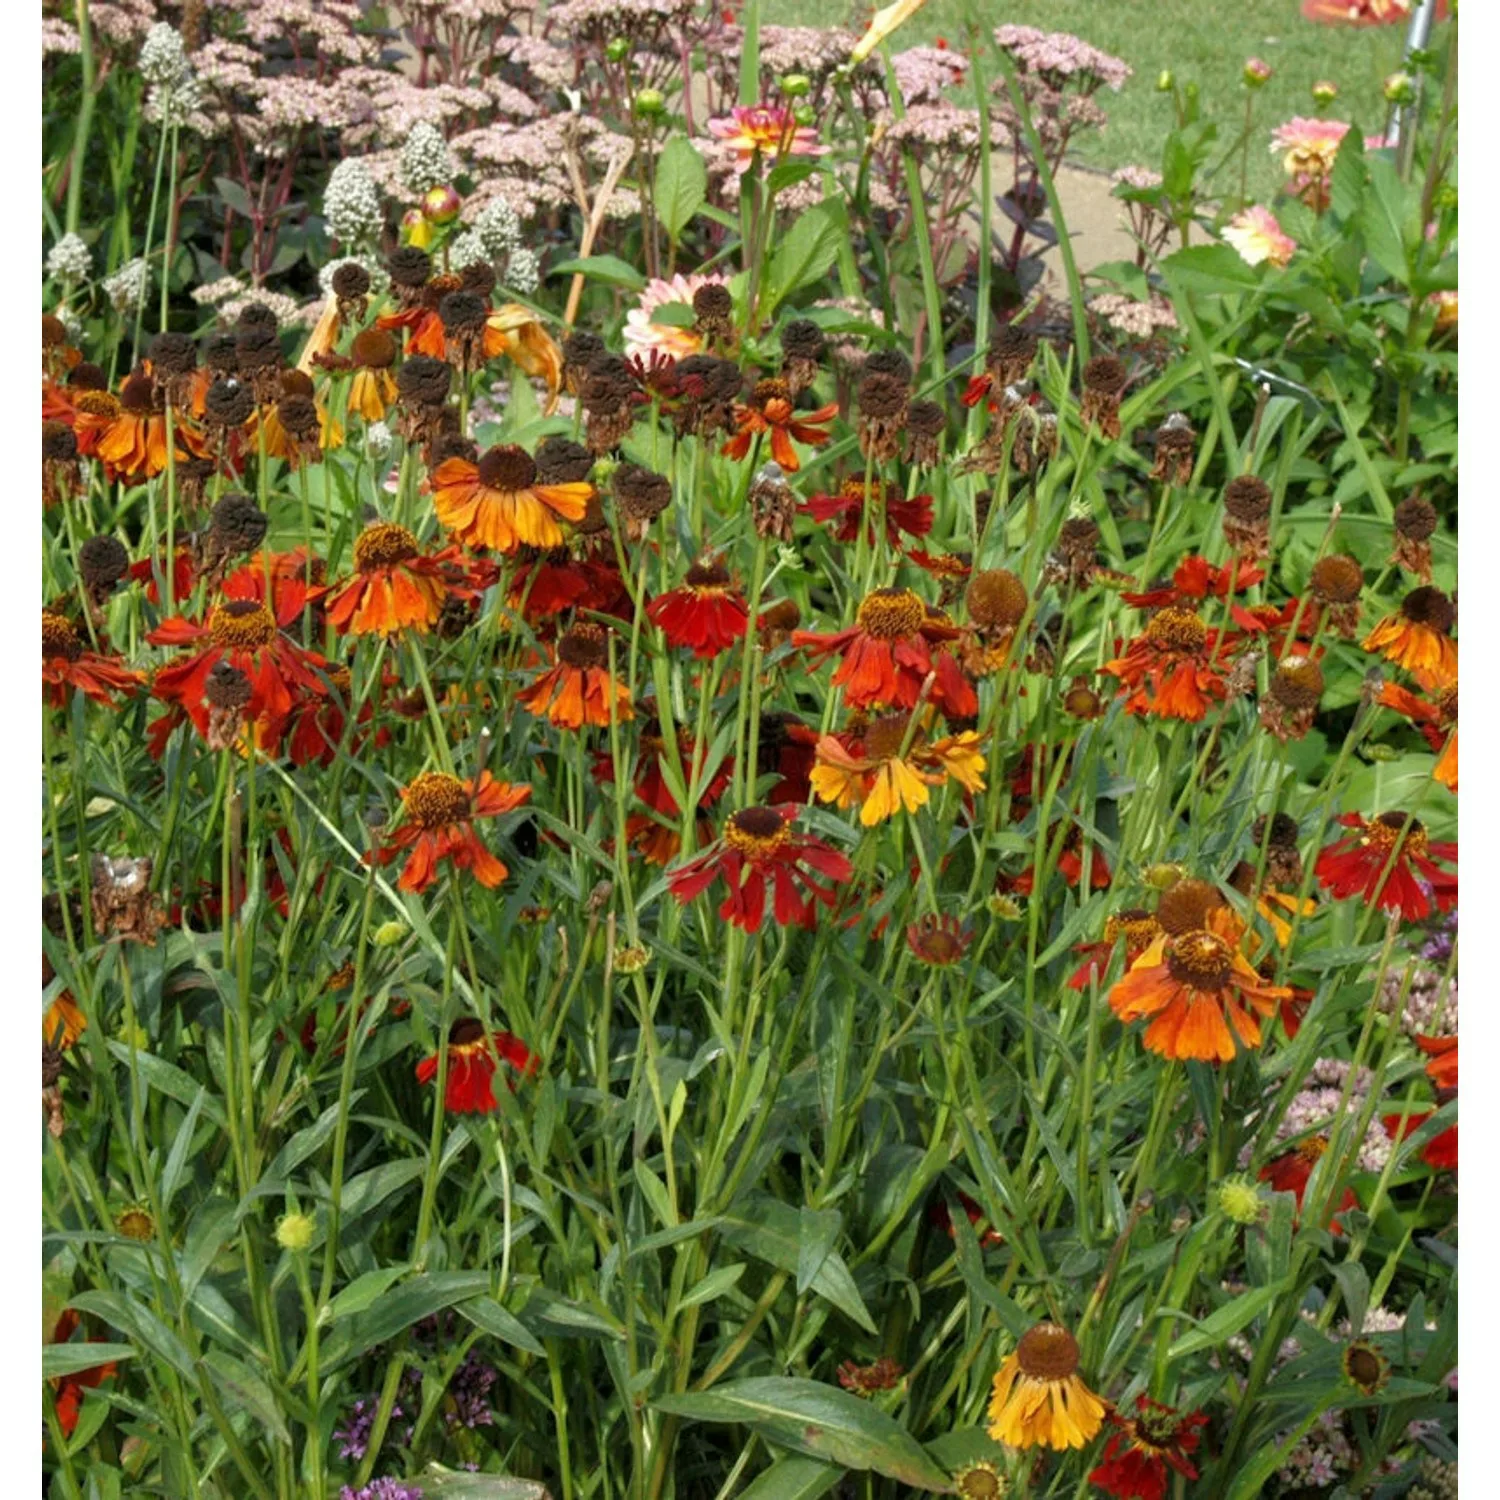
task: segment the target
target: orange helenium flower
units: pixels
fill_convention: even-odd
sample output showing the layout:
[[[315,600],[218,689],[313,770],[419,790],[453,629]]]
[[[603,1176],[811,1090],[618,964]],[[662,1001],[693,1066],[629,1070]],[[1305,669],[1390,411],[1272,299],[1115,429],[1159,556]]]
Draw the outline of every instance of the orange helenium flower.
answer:
[[[1226,907],[1208,912],[1204,928],[1159,936],[1108,993],[1109,1006],[1123,1023],[1151,1016],[1143,1041],[1147,1049],[1171,1059],[1229,1062],[1235,1057],[1235,1036],[1247,1049],[1260,1046],[1260,1018],[1275,1014],[1277,1002],[1290,996],[1288,988],[1267,984],[1243,956],[1238,945],[1243,929],[1239,919]]]
[[[966,718],[978,713],[978,696],[950,651],[933,649],[934,644],[956,640],[963,634],[942,617],[931,615],[920,597],[907,588],[877,588],[861,602],[854,628],[830,634],[795,630],[791,637],[792,646],[807,650],[814,662],[835,653],[843,659],[831,682],[844,690],[848,703],[857,709],[879,705],[914,708],[929,673],[936,673],[930,701],[950,718]]]
[[[632,718],[631,690],[609,674],[605,631],[597,625],[585,623],[572,626],[556,645],[556,665],[541,675],[531,687],[516,696],[517,705],[563,729],[579,729],[585,724],[607,726],[610,721],[610,705],[613,700],[616,719],[622,722]]]
[[[1398,613],[1383,619],[1363,642],[1364,650],[1378,652],[1391,661],[1415,674],[1424,673],[1442,682],[1457,682],[1457,645],[1450,635],[1457,613],[1451,600],[1437,588],[1423,586],[1412,591],[1404,598]]]
[[[799,414],[795,409],[787,382],[777,377],[756,382],[749,404],[735,406],[737,433],[726,442],[722,450],[725,456],[735,459],[745,458],[756,435],[769,431],[772,456],[784,471],[794,474],[801,467],[792,440],[816,447],[827,443],[830,435],[824,424],[837,415],[838,403],[830,403],[814,411]]]
[[[87,650],[73,625],[61,614],[42,609],[42,679],[45,701],[54,707],[65,707],[74,688],[100,704],[111,704],[115,693],[131,696],[145,681],[143,674],[124,667],[119,659]]]
[[[401,791],[406,812],[402,823],[379,849],[379,863],[390,863],[404,850],[410,850],[398,882],[399,889],[421,893],[434,882],[440,862],[448,859],[459,869],[470,871],[483,887],[495,888],[507,877],[509,870],[480,840],[473,826],[475,819],[493,817],[515,810],[530,799],[531,787],[500,782],[487,772],[481,772],[477,784],[443,772],[423,772]]]
[[[1409,689],[1393,684],[1383,684],[1378,701],[1383,705],[1394,709],[1412,721],[1438,756],[1432,775],[1454,793],[1458,791],[1458,751],[1457,740],[1458,686],[1456,680],[1448,681],[1438,674],[1419,672],[1417,676],[1426,696],[1420,696]]]
[[[1204,718],[1210,701],[1226,697],[1227,688],[1217,667],[1224,634],[1205,625],[1194,609],[1184,604],[1170,604],[1154,612],[1140,636],[1130,642],[1123,656],[1104,664],[1102,670],[1116,676],[1127,691],[1125,711],[1135,715],[1151,715],[1197,722]]]
[[[560,546],[565,536],[557,521],[576,522],[583,518],[594,487],[584,482],[538,484],[535,461],[522,448],[506,445],[489,449],[476,464],[459,457],[444,460],[432,475],[433,504],[439,519],[463,544],[514,555],[523,544],[548,549]]]
[[[447,592],[437,560],[422,557],[415,536],[406,528],[391,522],[378,522],[366,528],[354,542],[355,576],[330,596],[327,613],[329,621],[339,633],[391,635],[407,627],[424,633],[437,623]]]

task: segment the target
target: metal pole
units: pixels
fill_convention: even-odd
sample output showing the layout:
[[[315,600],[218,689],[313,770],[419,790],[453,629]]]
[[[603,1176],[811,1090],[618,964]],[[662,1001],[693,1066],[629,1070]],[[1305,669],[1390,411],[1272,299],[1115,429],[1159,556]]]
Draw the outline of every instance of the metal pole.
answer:
[[[1410,58],[1413,53],[1427,48],[1436,14],[1437,0],[1420,0],[1410,19],[1404,52],[1404,60]],[[1406,132],[1413,127],[1420,113],[1420,95],[1422,80],[1420,74],[1416,81],[1418,99],[1410,106],[1394,105],[1385,139],[1386,146],[1399,146],[1398,159],[1404,158],[1406,142],[1403,138]]]

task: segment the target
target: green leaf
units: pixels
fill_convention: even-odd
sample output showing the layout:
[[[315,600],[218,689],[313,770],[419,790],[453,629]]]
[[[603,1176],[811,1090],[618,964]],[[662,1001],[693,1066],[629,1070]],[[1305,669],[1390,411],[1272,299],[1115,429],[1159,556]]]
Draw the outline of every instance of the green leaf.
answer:
[[[800,215],[777,245],[767,270],[761,312],[768,317],[777,304],[793,292],[825,276],[837,258],[841,239],[847,230],[842,209],[836,206],[836,199],[812,207]]]
[[[800,1261],[801,1221],[798,1211],[764,1195],[752,1195],[741,1213],[726,1215],[721,1231],[726,1242],[795,1276]],[[878,1331],[841,1256],[830,1251],[812,1279],[811,1288],[870,1333]]]
[[[654,1403],[658,1409],[696,1421],[747,1424],[768,1440],[809,1456],[860,1471],[873,1471],[917,1489],[945,1493],[953,1488],[948,1478],[910,1433],[892,1418],[866,1402],[838,1388],[799,1378],[765,1377],[728,1382],[702,1394],[665,1397]]]
[[[232,1407],[242,1409],[260,1421],[269,1435],[285,1444],[290,1444],[290,1435],[270,1387],[252,1368],[219,1349],[211,1349],[203,1357],[202,1363],[208,1369],[216,1385]]]
[[[710,1301],[732,1289],[738,1283],[746,1268],[746,1262],[738,1262],[710,1272],[685,1293],[678,1305],[681,1309]]]
[[[637,1184],[650,1206],[653,1213],[663,1228],[674,1228],[677,1223],[677,1217],[672,1209],[667,1189],[661,1178],[650,1169],[643,1160],[636,1159],[633,1164],[633,1173]]]
[[[323,1323],[328,1326],[342,1318],[351,1317],[369,1307],[410,1269],[406,1263],[370,1271],[360,1276],[339,1291],[331,1300],[324,1311]]]
[[[783,1455],[775,1460],[770,1467],[760,1473],[740,1495],[740,1500],[816,1500],[837,1484],[847,1470],[798,1455]]]
[[[602,254],[568,260],[552,265],[549,269],[548,275],[581,273],[588,277],[639,292],[645,285],[647,280],[642,273],[627,262],[614,255]]]
[[[799,1296],[807,1290],[831,1253],[842,1228],[842,1214],[836,1210],[817,1210],[805,1206],[800,1209],[799,1242],[796,1286]]]
[[[1195,1320],[1195,1328],[1172,1345],[1168,1351],[1168,1359],[1173,1360],[1198,1351],[1219,1347],[1230,1337],[1248,1324],[1282,1295],[1288,1287],[1288,1281],[1283,1280],[1241,1294],[1202,1320]]]
[[[42,1353],[42,1379],[60,1378],[112,1362],[117,1363],[137,1357],[137,1352],[132,1345],[116,1343],[75,1341],[44,1346]]]
[[[531,1322],[542,1324],[541,1330],[545,1336],[575,1337],[588,1336],[619,1340],[625,1338],[622,1330],[595,1311],[578,1303],[547,1292],[538,1291],[533,1294],[524,1310]]]
[[[1367,179],[1367,165],[1361,132],[1357,129],[1350,129],[1339,144],[1330,180],[1330,211],[1337,220],[1345,222],[1357,213],[1364,199]]]
[[[550,1500],[549,1493],[543,1485],[535,1481],[494,1474],[483,1474],[450,1470],[434,1462],[418,1477],[424,1497],[439,1497],[443,1500]]]
[[[200,1087],[178,1131],[161,1178],[160,1190],[163,1207],[170,1207],[180,1183],[198,1121],[208,1097],[207,1089]]]
[[[485,1296],[457,1305],[457,1311],[477,1327],[493,1337],[540,1357],[546,1356],[544,1348],[526,1327],[493,1297]]]
[[[675,135],[664,144],[657,163],[655,190],[656,212],[669,237],[675,242],[706,200],[707,172],[702,156],[685,136]]]
[[[1227,244],[1188,246],[1163,259],[1162,266],[1169,277],[1181,286],[1210,293],[1242,293],[1258,289],[1261,284],[1261,273],[1243,260],[1237,251]]]
[[[928,1452],[948,1473],[953,1473],[966,1465],[985,1460],[998,1465],[1004,1461],[1004,1448],[992,1438],[984,1427],[954,1429],[924,1444]]]
[[[214,183],[217,194],[223,199],[224,203],[236,213],[247,219],[253,218],[254,207],[245,188],[239,183],[230,178],[215,176]]]
[[[129,1066],[133,1057],[136,1070],[146,1085],[190,1108],[203,1090],[203,1084],[182,1070],[149,1052],[138,1050],[133,1051],[124,1043],[111,1039],[107,1044],[111,1054]],[[210,1094],[202,1105],[203,1113],[223,1129],[226,1123],[222,1104]]]
[[[390,1291],[369,1309],[351,1318],[345,1332],[328,1343],[322,1364],[329,1372],[348,1364],[370,1349],[389,1340],[423,1318],[488,1292],[491,1279],[486,1271],[423,1272]]]
[[[1369,176],[1371,191],[1366,199],[1361,219],[1368,251],[1372,260],[1392,278],[1404,285],[1409,283],[1411,276],[1408,221],[1408,191],[1401,181],[1394,163],[1382,155],[1369,157]]]

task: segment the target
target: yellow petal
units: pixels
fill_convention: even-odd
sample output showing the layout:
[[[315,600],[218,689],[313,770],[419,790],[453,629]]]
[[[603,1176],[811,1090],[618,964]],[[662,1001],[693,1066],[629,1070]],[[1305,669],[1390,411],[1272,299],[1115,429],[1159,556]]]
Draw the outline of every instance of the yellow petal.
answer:
[[[856,63],[862,62],[899,26],[922,8],[926,0],[896,0],[892,4],[876,12],[872,18],[866,31],[851,52],[851,61]]]

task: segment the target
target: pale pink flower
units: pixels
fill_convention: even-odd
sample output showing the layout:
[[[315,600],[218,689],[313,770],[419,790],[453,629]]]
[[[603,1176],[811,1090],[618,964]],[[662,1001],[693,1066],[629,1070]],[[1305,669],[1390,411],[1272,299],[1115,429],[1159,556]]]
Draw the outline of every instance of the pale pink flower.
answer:
[[[695,292],[706,284],[727,284],[724,275],[678,274],[670,279],[656,278],[648,282],[643,291],[640,303],[627,314],[624,338],[626,343],[641,351],[654,349],[678,359],[701,352],[705,342],[692,328],[652,322],[652,314],[667,304],[692,304]]]
[[[1232,217],[1223,230],[1223,239],[1234,247],[1246,263],[1253,266],[1265,261],[1276,267],[1285,267],[1296,249],[1296,242],[1283,232],[1275,216],[1266,207],[1255,205]]]
[[[782,156],[818,156],[826,154],[830,148],[819,143],[813,128],[796,126],[790,110],[783,107],[762,104],[749,107],[735,106],[729,116],[707,121],[708,132],[717,139],[732,146],[736,153],[736,170],[742,174],[749,169],[757,154],[771,163]]]
[[[1348,122],[1307,117],[1295,117],[1280,126],[1272,133],[1271,154],[1283,153],[1283,167],[1287,174],[1295,179],[1325,179],[1331,170],[1339,146],[1350,127]]]

